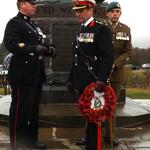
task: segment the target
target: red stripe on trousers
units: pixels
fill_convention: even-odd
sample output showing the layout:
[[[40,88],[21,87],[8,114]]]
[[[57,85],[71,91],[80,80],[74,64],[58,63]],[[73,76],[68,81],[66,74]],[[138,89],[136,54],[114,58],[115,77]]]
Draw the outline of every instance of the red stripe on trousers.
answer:
[[[16,135],[17,137],[17,128],[18,118],[19,112],[19,108],[20,96],[19,98],[20,93],[19,89],[19,85],[17,85],[17,104],[16,108],[15,121],[14,134],[14,140],[13,147],[16,148],[16,144],[17,140]]]
[[[97,125],[97,150],[102,150],[102,139],[101,141],[102,137],[101,128],[101,122],[100,125]]]

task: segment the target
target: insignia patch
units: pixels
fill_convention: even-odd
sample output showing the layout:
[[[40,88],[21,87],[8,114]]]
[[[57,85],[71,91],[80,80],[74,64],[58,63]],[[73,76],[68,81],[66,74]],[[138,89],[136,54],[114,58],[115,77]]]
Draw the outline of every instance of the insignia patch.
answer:
[[[117,4],[117,7],[120,8],[120,6],[121,5]]]
[[[25,46],[25,43],[18,43],[18,46],[22,48]]]
[[[105,93],[100,93],[96,91],[94,91],[94,96],[91,101],[91,109],[96,110],[103,109],[105,101],[104,103],[104,96],[103,98],[104,94]]]

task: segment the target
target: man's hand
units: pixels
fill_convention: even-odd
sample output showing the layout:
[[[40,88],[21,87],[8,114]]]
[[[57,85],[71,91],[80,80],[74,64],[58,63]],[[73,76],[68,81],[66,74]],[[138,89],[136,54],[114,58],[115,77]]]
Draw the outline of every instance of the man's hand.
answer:
[[[96,82],[96,86],[95,90],[99,92],[103,92],[104,91],[105,83],[97,80]]]
[[[49,51],[48,49],[49,53],[49,56],[55,58],[57,53],[56,54],[56,49],[55,45],[51,44],[49,47]]]
[[[36,50],[38,54],[44,57],[54,57],[52,58],[56,57],[56,47],[53,45],[48,46],[46,45],[37,45]]]
[[[46,46],[41,45],[37,45],[36,50],[39,55],[43,56],[43,57],[47,55],[48,49]]]

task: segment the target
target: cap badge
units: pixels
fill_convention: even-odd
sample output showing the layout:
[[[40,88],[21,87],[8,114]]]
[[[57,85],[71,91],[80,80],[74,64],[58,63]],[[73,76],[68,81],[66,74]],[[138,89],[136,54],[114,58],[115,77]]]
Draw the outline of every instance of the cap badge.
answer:
[[[22,48],[25,46],[25,43],[18,43],[19,47]]]

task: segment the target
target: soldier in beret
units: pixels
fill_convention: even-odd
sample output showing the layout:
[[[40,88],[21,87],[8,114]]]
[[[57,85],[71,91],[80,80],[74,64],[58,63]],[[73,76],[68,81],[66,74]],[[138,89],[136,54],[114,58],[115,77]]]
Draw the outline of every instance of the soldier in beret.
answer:
[[[92,82],[96,82],[96,90],[100,92],[103,92],[103,90],[106,84],[107,80],[110,75],[112,67],[113,61],[113,54],[112,43],[111,34],[108,28],[100,22],[96,21],[93,16],[95,4],[95,0],[74,0],[73,10],[74,10],[76,18],[81,25],[81,30],[77,36],[76,37],[75,42],[73,45],[74,51],[74,55],[73,62],[68,81],[67,85],[69,90],[77,89],[79,91],[79,95],[83,92],[84,88],[90,84]],[[87,122],[86,137],[86,150],[97,150],[97,125],[94,123]]]
[[[121,89],[121,85],[123,85],[124,81],[124,65],[127,64],[130,58],[133,51],[132,49],[131,38],[130,28],[126,25],[120,22],[119,19],[122,13],[120,4],[117,2],[110,2],[106,7],[106,15],[108,19],[107,20],[105,23],[107,27],[111,30],[112,35],[112,39],[114,56],[114,60],[113,64],[111,77],[110,79],[111,85],[115,91],[118,98],[118,103],[120,102],[119,99],[119,97]],[[106,128],[105,141],[111,145],[116,144],[112,139],[114,136],[114,123],[112,128],[111,126],[110,119],[108,119],[108,121],[106,124]],[[114,120],[113,123],[115,122]],[[113,134],[112,132],[113,129]]]
[[[12,100],[10,108],[9,120],[10,138],[10,143],[13,150],[17,149],[21,147],[25,147],[29,146],[30,148],[39,149],[43,149],[47,147],[43,144],[38,142],[38,129],[39,109],[39,105],[41,97],[42,91],[42,84],[45,80],[45,75],[44,62],[43,57],[53,57],[55,54],[55,47],[50,45],[45,45],[44,40],[45,36],[37,25],[31,20],[31,16],[35,14],[36,10],[36,0],[18,0],[17,4],[19,12],[16,16],[9,20],[6,27],[3,40],[6,47],[10,53],[12,53],[11,59],[9,67],[8,74],[7,78],[11,86],[12,91],[11,96],[12,96]]]

